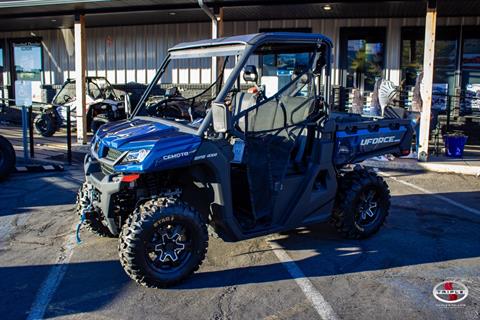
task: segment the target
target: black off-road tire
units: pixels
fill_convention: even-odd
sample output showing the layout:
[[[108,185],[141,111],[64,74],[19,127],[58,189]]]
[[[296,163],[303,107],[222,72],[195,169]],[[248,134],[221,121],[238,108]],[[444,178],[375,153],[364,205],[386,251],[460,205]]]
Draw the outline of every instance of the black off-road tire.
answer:
[[[388,186],[384,180],[375,173],[364,169],[345,173],[339,180],[339,184],[335,208],[332,217],[332,223],[340,234],[344,237],[350,239],[361,239],[366,238],[376,233],[384,223],[389,212],[390,206],[390,192]],[[370,190],[374,190],[378,209],[374,220],[366,226],[361,224],[359,220],[359,215],[361,214],[364,196],[366,192],[370,192]]]
[[[49,137],[53,136],[57,129],[56,125],[56,121],[55,119],[51,114],[47,113],[41,113],[35,117],[34,122],[35,129],[37,133],[44,137]]]
[[[7,139],[0,135],[0,180],[7,178],[9,174],[15,170],[16,157],[15,152],[11,143]]]
[[[158,198],[149,201],[137,207],[133,214],[131,214],[122,228],[119,239],[119,255],[121,264],[128,275],[138,283],[144,286],[154,288],[163,288],[177,284],[189,276],[198,269],[205,258],[208,246],[208,238],[207,225],[200,213],[186,203],[174,198]],[[147,248],[147,243],[155,232],[155,228],[165,223],[176,223],[184,224],[190,228],[191,244],[191,248],[187,259],[180,269],[171,273],[163,273],[156,270],[147,262],[149,258],[146,252]]]
[[[86,214],[86,217],[82,225],[91,232],[96,235],[102,237],[115,238],[116,236],[112,234],[106,225],[102,222],[102,218],[98,212],[94,211]],[[79,190],[77,194],[76,205],[75,209],[78,216],[81,217],[83,208],[80,200],[82,196],[86,189],[85,183]]]

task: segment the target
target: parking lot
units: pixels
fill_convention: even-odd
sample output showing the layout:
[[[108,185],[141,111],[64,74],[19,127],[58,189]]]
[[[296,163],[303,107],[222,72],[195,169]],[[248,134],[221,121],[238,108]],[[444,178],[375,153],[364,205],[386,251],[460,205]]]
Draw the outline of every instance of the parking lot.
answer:
[[[385,172],[392,194],[392,208],[386,225],[375,237],[364,241],[344,240],[327,224],[298,229],[292,232],[235,243],[225,243],[216,239],[210,239],[208,255],[200,270],[179,286],[163,290],[142,288],[129,279],[118,262],[116,239],[97,238],[86,231],[81,232],[82,244],[75,244],[74,231],[77,219],[73,211],[76,191],[82,180],[81,169],[75,167],[64,172],[23,175],[19,174],[0,184],[0,311],[1,319],[45,318],[78,319],[313,319],[325,317],[344,319],[480,319],[480,179],[475,177],[428,173]],[[467,286],[470,295],[461,303],[451,306],[433,299],[432,290],[437,283],[452,279],[458,280]]]

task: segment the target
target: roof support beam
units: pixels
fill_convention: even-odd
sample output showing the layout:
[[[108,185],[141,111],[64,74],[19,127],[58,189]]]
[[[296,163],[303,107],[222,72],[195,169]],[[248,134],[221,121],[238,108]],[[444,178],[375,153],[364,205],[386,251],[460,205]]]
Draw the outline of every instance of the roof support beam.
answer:
[[[75,16],[74,32],[75,52],[75,73],[76,95],[75,103],[76,109],[77,139],[77,143],[82,144],[87,144],[87,126],[86,103],[86,86],[85,88],[86,80],[86,43],[85,20],[84,14]]]
[[[434,63],[436,28],[436,19],[437,15],[436,0],[429,0],[428,3],[426,15],[425,32],[424,53],[423,70],[423,85],[421,89],[422,103],[422,109],[420,121],[419,147],[418,154],[418,159],[421,161],[427,161],[429,153],[429,145],[430,123],[431,113],[432,95],[433,83]]]

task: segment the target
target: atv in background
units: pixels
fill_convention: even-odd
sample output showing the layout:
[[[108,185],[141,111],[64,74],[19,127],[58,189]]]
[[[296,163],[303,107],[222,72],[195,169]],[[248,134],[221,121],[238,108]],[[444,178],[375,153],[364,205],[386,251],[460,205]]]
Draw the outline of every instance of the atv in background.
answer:
[[[85,182],[78,194],[77,212],[92,231],[102,236],[119,237],[119,255],[121,264],[128,275],[140,284],[151,287],[163,287],[176,284],[197,270],[205,257],[208,245],[209,229],[225,241],[236,241],[294,229],[299,227],[331,220],[344,237],[357,239],[369,237],[379,230],[389,213],[390,195],[388,187],[382,178],[356,164],[368,158],[385,154],[404,155],[409,154],[412,131],[409,120],[377,118],[331,112],[329,104],[332,42],[321,34],[287,33],[260,33],[180,44],[172,48],[140,100],[132,117],[124,121],[106,124],[98,130],[91,142],[91,153],[84,159]],[[190,96],[181,83],[175,84],[162,96],[154,95],[152,91],[158,82],[164,85],[173,79],[188,79],[203,84],[206,75],[196,77],[190,70],[212,61],[212,56],[218,58],[220,76],[209,84],[209,90]]]
[[[7,139],[0,135],[0,181],[8,177],[10,173],[11,173],[15,170],[16,157],[14,149],[11,143]]]
[[[87,129],[95,132],[102,125],[107,122],[120,120],[126,118],[126,114],[129,109],[128,95],[126,93],[123,98],[117,96],[114,89],[105,77],[86,77],[86,97],[87,119]],[[51,104],[41,109],[41,113],[34,119],[34,125],[37,133],[45,137],[50,137],[63,126],[66,126],[67,108],[70,108],[70,117],[72,126],[76,126],[76,93],[75,80],[69,78],[63,85],[59,92],[55,96]]]

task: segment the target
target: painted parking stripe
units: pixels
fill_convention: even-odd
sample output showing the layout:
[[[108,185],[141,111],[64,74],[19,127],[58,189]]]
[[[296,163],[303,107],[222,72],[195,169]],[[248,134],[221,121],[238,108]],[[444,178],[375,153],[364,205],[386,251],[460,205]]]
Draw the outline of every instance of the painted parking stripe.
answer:
[[[388,178],[405,185],[409,187],[417,190],[421,192],[432,196],[436,198],[444,201],[465,211],[469,212],[478,216],[480,216],[480,210],[475,209],[462,204],[449,198],[431,191],[423,188],[414,184],[401,180],[396,177],[384,172],[379,172],[379,174],[383,176]]]
[[[284,266],[300,288],[308,300],[309,300],[316,311],[323,320],[335,320],[339,319],[333,309],[318,290],[313,285],[309,279],[305,275],[294,261],[282,247],[271,238],[268,242],[273,251],[279,260]]]
[[[56,264],[51,269],[47,277],[42,284],[39,291],[38,291],[29,313],[27,320],[37,320],[42,319],[48,306],[63,278],[67,270],[69,262],[73,254],[73,250],[76,243],[75,233],[73,232],[67,237],[63,246],[64,250],[57,260]]]

